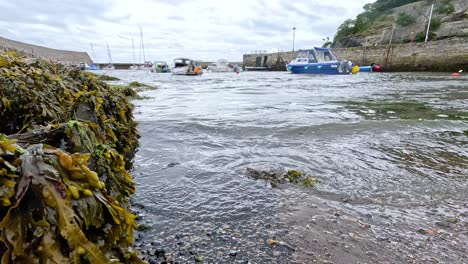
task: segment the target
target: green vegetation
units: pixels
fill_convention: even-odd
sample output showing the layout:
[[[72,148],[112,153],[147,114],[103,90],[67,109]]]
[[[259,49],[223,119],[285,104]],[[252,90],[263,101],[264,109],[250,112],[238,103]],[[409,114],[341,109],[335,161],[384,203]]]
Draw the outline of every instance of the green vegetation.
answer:
[[[451,0],[443,0],[440,5],[437,9],[437,12],[440,14],[449,14],[454,12],[455,10],[455,9],[452,3],[451,5]]]
[[[317,179],[306,175],[302,172],[294,170],[288,170],[286,174],[286,178],[287,178],[289,182],[296,184],[297,184],[310,188],[319,183],[319,180]]]
[[[270,171],[258,170],[250,168],[247,168],[246,174],[251,177],[255,179],[260,179],[268,181],[273,187],[277,187],[281,184],[290,183],[301,185],[310,188],[315,186],[319,181],[318,179],[310,176],[303,172],[294,170],[288,170],[287,172],[281,171]]]
[[[137,81],[132,81],[134,82],[129,83],[129,86],[134,87],[142,87],[147,85],[141,83]]]
[[[360,14],[354,19],[348,19],[343,22],[339,27],[333,41],[333,46],[349,37],[350,35],[358,33],[363,32],[369,28],[378,18],[386,14],[390,9],[411,3],[420,1],[418,0],[378,0],[374,3],[371,3],[364,5],[364,12]]]
[[[459,120],[468,120],[468,112],[464,112],[450,109],[439,109],[433,108],[424,103],[416,101],[370,101],[366,102],[346,102],[349,107],[358,114],[366,117],[367,118],[374,118],[385,119],[389,118],[414,119],[436,119]]]
[[[440,28],[441,24],[441,20],[438,18],[432,18],[431,20],[430,29],[429,27],[430,31],[434,31]]]
[[[128,209],[128,198],[136,190],[131,175],[126,171],[132,167],[132,159],[138,146],[138,135],[132,113],[132,106],[125,95],[120,90],[111,88],[90,73],[68,69],[62,65],[39,60],[25,59],[13,53],[0,54],[0,110],[0,217],[0,257],[3,263],[109,263],[113,262],[128,263],[142,263],[136,252],[132,250],[133,232],[137,225],[135,217]]]
[[[99,80],[104,81],[116,81],[120,80],[119,78],[112,76],[110,76],[102,74],[103,75],[95,75]]]
[[[426,32],[418,32],[415,36],[415,41],[418,42],[424,42],[425,40]],[[428,40],[430,38],[430,34],[429,36]]]
[[[416,22],[416,18],[415,17],[405,13],[400,13],[397,18],[396,23],[401,26],[407,26],[415,23]]]
[[[328,37],[327,37],[322,39],[324,43],[322,45],[323,48],[327,48],[332,46],[333,42],[329,40],[331,39]]]

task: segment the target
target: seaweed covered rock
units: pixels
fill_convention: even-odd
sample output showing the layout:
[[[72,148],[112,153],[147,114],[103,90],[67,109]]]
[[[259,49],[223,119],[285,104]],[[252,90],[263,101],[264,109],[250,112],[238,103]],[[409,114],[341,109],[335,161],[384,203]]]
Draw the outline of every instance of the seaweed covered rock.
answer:
[[[273,187],[277,187],[281,184],[291,183],[304,186],[309,188],[315,186],[319,181],[318,179],[313,177],[309,176],[303,172],[294,170],[282,171],[284,170],[269,170],[271,171],[252,169],[254,168],[246,168],[246,175],[254,179],[261,179],[266,181],[270,183]]]
[[[136,252],[132,251],[133,232],[136,227],[135,216],[128,211],[128,199],[135,191],[134,181],[127,171],[131,166],[131,161],[138,145],[138,135],[132,113],[132,106],[122,92],[111,88],[91,75],[84,72],[67,69],[62,65],[18,57],[13,54],[2,54],[0,58],[0,154],[0,256],[3,263],[142,263]]]

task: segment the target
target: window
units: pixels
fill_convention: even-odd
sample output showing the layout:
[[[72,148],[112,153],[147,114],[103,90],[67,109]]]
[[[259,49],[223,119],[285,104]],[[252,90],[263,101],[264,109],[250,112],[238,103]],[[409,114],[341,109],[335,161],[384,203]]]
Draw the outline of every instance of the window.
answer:
[[[308,56],[308,51],[300,51],[298,54],[297,58],[307,58]]]
[[[309,63],[317,63],[317,60],[313,51],[312,50],[309,54],[309,58],[307,59],[309,59]]]

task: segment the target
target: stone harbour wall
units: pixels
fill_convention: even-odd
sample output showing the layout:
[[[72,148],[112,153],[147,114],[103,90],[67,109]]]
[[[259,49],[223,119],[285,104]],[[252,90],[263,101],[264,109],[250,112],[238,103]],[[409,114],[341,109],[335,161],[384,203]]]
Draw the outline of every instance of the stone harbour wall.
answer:
[[[53,49],[35,45],[33,45],[0,37],[0,50],[14,50],[22,52],[30,56],[47,60],[61,63],[67,65],[76,65],[81,62],[89,64],[93,63],[90,57],[86,52],[82,52],[62,50]]]
[[[435,41],[431,41],[426,43],[410,43],[361,47],[345,48],[336,48],[332,50],[337,58],[350,60],[359,65],[369,65],[373,63],[381,64],[383,71],[457,71],[461,69],[468,72],[468,38],[458,38]],[[263,54],[244,54],[243,61],[244,66],[266,66],[274,69],[277,61],[287,63],[294,59],[297,55],[298,51],[292,52],[286,52]],[[266,60],[266,64],[258,65],[259,58],[260,56],[262,64]]]

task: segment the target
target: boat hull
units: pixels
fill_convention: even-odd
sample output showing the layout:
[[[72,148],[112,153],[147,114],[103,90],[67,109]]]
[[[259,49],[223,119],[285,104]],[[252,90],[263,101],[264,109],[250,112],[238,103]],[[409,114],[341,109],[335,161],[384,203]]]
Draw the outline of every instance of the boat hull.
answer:
[[[340,63],[338,62],[335,62],[331,63],[320,63],[298,64],[288,64],[287,67],[288,71],[289,71],[294,74],[325,74],[329,75],[342,74],[349,74],[349,72],[339,72],[338,68],[339,68]]]

